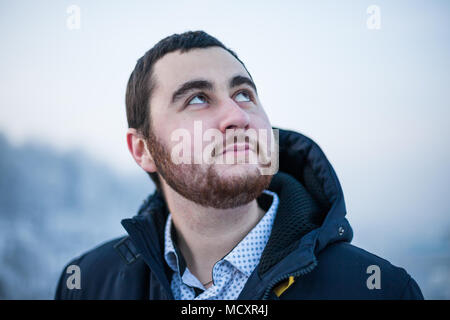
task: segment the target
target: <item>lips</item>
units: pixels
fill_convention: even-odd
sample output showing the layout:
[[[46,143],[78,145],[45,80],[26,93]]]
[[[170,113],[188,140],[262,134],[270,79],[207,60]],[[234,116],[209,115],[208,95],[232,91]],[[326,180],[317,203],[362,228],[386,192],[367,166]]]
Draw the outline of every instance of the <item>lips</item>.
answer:
[[[223,154],[227,153],[228,152],[238,152],[242,151],[253,150],[248,143],[243,143],[245,144],[234,144],[227,147],[222,153]]]

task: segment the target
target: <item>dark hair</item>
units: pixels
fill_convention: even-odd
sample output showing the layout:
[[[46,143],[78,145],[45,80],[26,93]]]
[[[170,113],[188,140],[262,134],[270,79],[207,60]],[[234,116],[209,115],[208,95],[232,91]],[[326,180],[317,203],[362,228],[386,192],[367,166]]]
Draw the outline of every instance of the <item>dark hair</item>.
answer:
[[[223,48],[235,57],[243,66],[248,73],[244,64],[232,50],[224,46],[219,40],[203,31],[190,31],[180,34],[174,34],[161,40],[152,48],[146,52],[144,56],[139,59],[128,81],[126,92],[126,113],[129,128],[135,128],[148,142],[151,128],[150,107],[149,103],[154,87],[155,89],[155,82],[153,78],[153,67],[155,63],[165,55],[171,52],[179,50],[183,53],[195,48],[206,48],[215,46]],[[158,190],[160,190],[160,183],[157,173],[148,173],[155,184]]]

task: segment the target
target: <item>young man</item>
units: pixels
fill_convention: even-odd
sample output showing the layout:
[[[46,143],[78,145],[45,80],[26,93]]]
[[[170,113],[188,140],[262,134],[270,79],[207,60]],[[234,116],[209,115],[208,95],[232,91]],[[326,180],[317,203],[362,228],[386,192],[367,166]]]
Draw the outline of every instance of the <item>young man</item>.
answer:
[[[420,288],[404,269],[392,265],[387,261],[350,244],[352,230],[347,220],[343,193],[334,170],[316,143],[301,134],[284,130],[273,130],[259,99],[253,79],[237,55],[212,36],[200,31],[175,34],[160,41],[139,60],[129,80],[126,96],[126,108],[129,127],[127,137],[129,151],[139,166],[151,176],[158,189],[144,203],[135,217],[121,221],[129,235],[106,243],[71,261],[82,274],[78,281],[63,270],[56,293],[56,299],[423,299]]]

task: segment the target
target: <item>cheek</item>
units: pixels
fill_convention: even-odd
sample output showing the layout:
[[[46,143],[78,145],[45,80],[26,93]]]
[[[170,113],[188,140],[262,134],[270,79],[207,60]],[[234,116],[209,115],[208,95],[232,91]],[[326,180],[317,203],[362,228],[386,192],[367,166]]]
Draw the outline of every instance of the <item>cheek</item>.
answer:
[[[261,111],[254,115],[252,120],[251,121],[251,126],[256,129],[262,129],[271,130],[271,124],[265,112]]]
[[[257,131],[258,141],[259,145],[267,151],[271,150],[274,145],[274,133],[270,122],[265,112],[261,111],[253,117],[251,127]]]
[[[205,122],[198,120],[194,121],[190,120],[185,121],[181,121],[172,117],[172,119],[161,126],[160,131],[160,138],[164,143],[170,155],[178,159],[173,162],[193,163],[197,164],[201,163],[203,149],[208,142],[203,141],[203,134],[205,130]]]

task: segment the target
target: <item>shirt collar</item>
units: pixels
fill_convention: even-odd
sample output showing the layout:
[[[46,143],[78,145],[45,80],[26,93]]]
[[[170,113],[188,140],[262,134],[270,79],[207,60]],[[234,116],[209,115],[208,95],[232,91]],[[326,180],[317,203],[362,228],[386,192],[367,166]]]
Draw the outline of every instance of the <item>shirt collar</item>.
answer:
[[[175,242],[171,239],[175,239],[175,235],[174,228],[172,228],[172,221],[171,214],[169,213],[166,224],[165,229],[165,248],[164,253],[165,259],[167,263],[172,270],[181,274],[184,272],[185,267],[184,258],[182,262],[177,258],[182,256],[180,252],[178,252],[178,248],[175,244]],[[180,263],[181,262],[181,266]]]
[[[221,260],[226,260],[242,273],[249,277],[259,262],[262,253],[269,239],[278,206],[279,199],[276,193],[264,189],[263,193],[273,197],[272,202],[269,208],[257,224],[233,249]],[[176,236],[172,224],[172,218],[169,212],[165,228],[165,245],[164,256],[167,263],[172,270],[182,276],[186,269],[186,263],[174,240]],[[259,245],[253,246],[251,243],[257,239]]]
[[[277,194],[271,191],[265,190],[264,193],[273,197],[272,204],[258,223],[237,245],[237,246],[222,259],[227,261],[244,274],[245,274],[248,278],[259,263],[260,258],[270,236],[279,201]]]

